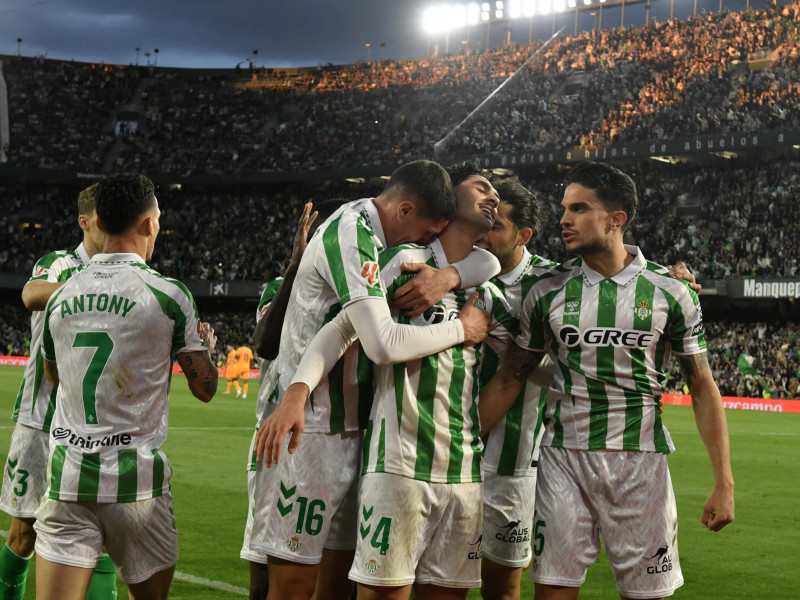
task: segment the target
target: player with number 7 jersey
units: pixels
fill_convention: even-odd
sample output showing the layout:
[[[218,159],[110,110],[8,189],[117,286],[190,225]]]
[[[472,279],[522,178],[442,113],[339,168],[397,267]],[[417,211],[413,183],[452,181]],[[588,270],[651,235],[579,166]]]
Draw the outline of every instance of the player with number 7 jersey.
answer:
[[[128,502],[156,497],[169,490],[170,464],[160,447],[166,439],[168,424],[167,398],[171,376],[172,355],[179,353],[204,350],[205,346],[198,333],[197,311],[190,293],[180,282],[162,276],[148,267],[134,254],[97,254],[86,269],[71,279],[50,299],[46,311],[43,339],[44,359],[57,361],[61,375],[51,433],[51,455],[47,496],[56,500],[90,502]]]

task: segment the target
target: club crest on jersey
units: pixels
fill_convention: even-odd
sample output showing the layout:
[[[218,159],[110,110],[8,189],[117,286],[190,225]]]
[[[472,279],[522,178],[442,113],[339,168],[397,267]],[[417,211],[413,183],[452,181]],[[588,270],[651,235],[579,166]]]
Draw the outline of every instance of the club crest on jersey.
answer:
[[[580,301],[575,300],[566,302],[566,310],[565,315],[574,315],[579,314]]]
[[[378,279],[378,263],[369,261],[364,263],[362,269],[361,276],[370,286],[375,285]]]
[[[649,317],[652,313],[652,309],[650,309],[649,305],[646,301],[642,300],[638,304],[634,310],[634,314],[640,319],[645,319]]]

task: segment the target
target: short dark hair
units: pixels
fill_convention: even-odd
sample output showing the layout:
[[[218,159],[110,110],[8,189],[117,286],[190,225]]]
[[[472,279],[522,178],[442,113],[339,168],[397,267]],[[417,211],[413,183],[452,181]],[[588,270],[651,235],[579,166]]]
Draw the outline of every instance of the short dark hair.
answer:
[[[536,194],[522,185],[516,177],[498,179],[494,184],[501,202],[508,204],[512,207],[508,217],[518,229],[529,228],[533,231],[534,236],[539,232],[542,202]]]
[[[478,165],[471,161],[464,161],[464,162],[451,165],[447,168],[453,187],[457,186],[470,177],[475,175],[482,176],[491,181],[492,177],[492,173],[490,171],[480,168]]]
[[[95,183],[80,192],[78,198],[78,214],[87,216],[96,211],[95,196],[95,191],[97,187],[97,183]]]
[[[153,182],[144,175],[125,173],[107,177],[98,183],[95,192],[96,213],[101,226],[104,232],[114,235],[123,233],[136,224],[139,218],[156,205]]]
[[[436,220],[450,220],[454,218],[457,206],[452,183],[445,169],[435,162],[426,160],[419,160],[404,165],[394,171],[384,191],[385,194],[391,197],[409,196],[414,198],[422,216]]]
[[[635,217],[638,203],[636,187],[631,177],[616,168],[604,163],[590,161],[586,161],[578,164],[567,173],[564,182],[565,187],[575,183],[594,190],[604,205],[609,210],[620,210],[626,213],[627,219],[622,229],[624,231],[633,221]]]

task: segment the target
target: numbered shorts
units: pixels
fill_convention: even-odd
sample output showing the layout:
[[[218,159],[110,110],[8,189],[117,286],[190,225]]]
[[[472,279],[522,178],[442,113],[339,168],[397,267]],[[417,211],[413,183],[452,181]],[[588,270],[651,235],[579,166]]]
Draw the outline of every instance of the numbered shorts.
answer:
[[[361,431],[337,434],[313,433],[304,434],[294,455],[287,452],[288,438],[284,442],[278,464],[263,470],[263,478],[257,475],[252,530],[249,541],[249,549],[301,564],[319,564],[323,548],[338,550],[354,550],[356,542],[357,491],[362,439]]]
[[[83,568],[94,568],[102,553],[104,544],[120,578],[128,584],[141,583],[157,573],[174,566],[178,560],[177,535],[171,495],[167,493],[156,498],[126,503],[98,503],[66,502],[45,498],[35,515],[37,520],[34,526],[37,535],[35,550],[38,555],[52,562]]]
[[[507,476],[490,473],[484,473],[483,500],[483,556],[497,564],[513,568],[524,567],[531,561],[531,537],[532,533],[536,484],[535,470],[533,476]]]
[[[403,586],[415,582],[453,588],[475,588],[480,586],[481,531],[482,511],[482,483],[432,483],[386,473],[368,473],[362,477],[360,490],[358,540],[354,562],[349,575],[350,579],[363,584],[382,586]]]
[[[0,509],[12,516],[20,518],[32,518],[47,488],[47,479],[46,475],[49,456],[49,433],[21,424],[17,424],[13,431],[7,460],[3,473],[2,493],[0,495]]]
[[[665,454],[652,452],[571,450],[560,448],[542,447],[539,461],[533,545],[534,558],[530,576],[537,583],[578,588],[584,581],[587,569],[595,560],[600,550],[602,535],[620,595],[631,598],[651,598],[671,595],[683,582],[679,561],[677,538],[677,511]]]

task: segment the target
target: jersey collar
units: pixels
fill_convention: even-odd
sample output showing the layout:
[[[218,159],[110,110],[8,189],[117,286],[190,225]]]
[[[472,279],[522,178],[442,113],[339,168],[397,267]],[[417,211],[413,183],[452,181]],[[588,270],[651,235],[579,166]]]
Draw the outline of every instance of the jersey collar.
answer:
[[[80,260],[83,267],[86,267],[91,262],[91,258],[88,254],[83,243],[81,243],[76,249],[75,251]]]
[[[592,269],[583,261],[581,261],[581,269],[585,281],[588,286],[592,286],[597,284],[604,280],[609,279],[620,286],[625,287],[635,280],[636,276],[646,267],[646,261],[638,246],[624,245],[625,251],[634,257],[633,261],[629,264],[621,271],[612,277],[608,278]]]
[[[510,271],[497,277],[504,285],[512,285],[522,277],[526,270],[532,256],[525,246],[523,246],[523,256],[519,263]]]
[[[99,253],[92,257],[91,261],[94,263],[119,263],[123,262],[132,263],[145,263],[144,259],[136,253],[115,253],[109,254]]]
[[[374,198],[373,198],[366,202],[365,207],[369,220],[370,227],[375,235],[379,240],[384,248],[388,247],[377,208],[374,203]]]

